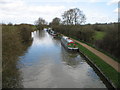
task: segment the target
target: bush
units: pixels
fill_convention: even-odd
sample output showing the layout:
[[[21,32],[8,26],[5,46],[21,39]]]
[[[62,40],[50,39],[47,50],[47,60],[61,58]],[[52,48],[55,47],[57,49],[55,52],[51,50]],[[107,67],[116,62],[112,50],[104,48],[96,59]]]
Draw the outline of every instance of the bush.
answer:
[[[99,48],[103,49],[103,50],[108,52],[113,56],[118,58],[119,60],[120,58],[120,54],[119,56],[120,50],[120,42],[119,44],[120,40],[119,34],[120,35],[118,28],[118,24],[113,24],[113,26],[112,24],[110,28],[109,26],[109,30],[107,30],[105,37],[101,40],[97,40],[95,43],[95,45]]]
[[[29,25],[25,25],[23,24],[19,26],[18,29],[20,30],[20,34],[22,38],[22,42],[26,42],[30,40],[31,38],[31,31],[33,31],[32,28],[33,27]]]
[[[18,25],[18,26],[3,25],[5,26],[2,26],[2,76],[3,74],[2,81],[2,87],[5,88],[14,88],[18,87],[16,88],[22,87],[21,82],[20,84],[21,79],[19,75],[20,75],[20,73],[17,66],[18,59],[19,61],[18,57],[23,54],[24,51],[30,46],[32,42],[30,41],[26,43],[28,44],[23,44],[23,41],[27,40],[27,38],[22,38],[24,37],[20,35],[22,35],[21,33],[25,33],[23,35],[27,35],[27,32],[30,32],[28,31],[27,30],[30,30],[30,28],[25,29],[26,30],[26,32],[19,31],[21,30],[20,28],[24,28],[22,27]],[[24,27],[25,28],[27,27]]]
[[[52,27],[54,30],[58,32],[66,35],[72,37],[76,38],[80,40],[86,41],[87,42],[91,42],[92,44],[93,40],[93,36],[95,32],[93,32],[95,31],[91,29],[93,28],[89,25],[85,26],[75,25],[77,26],[71,25],[59,25],[61,26],[56,26]]]

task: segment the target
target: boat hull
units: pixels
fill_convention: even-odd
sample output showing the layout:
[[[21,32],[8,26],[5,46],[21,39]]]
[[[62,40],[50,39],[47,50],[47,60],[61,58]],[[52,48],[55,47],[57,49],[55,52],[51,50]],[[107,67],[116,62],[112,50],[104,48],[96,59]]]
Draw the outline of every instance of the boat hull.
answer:
[[[71,48],[66,45],[61,41],[62,46],[64,46],[68,51],[72,51],[79,52],[79,48]]]

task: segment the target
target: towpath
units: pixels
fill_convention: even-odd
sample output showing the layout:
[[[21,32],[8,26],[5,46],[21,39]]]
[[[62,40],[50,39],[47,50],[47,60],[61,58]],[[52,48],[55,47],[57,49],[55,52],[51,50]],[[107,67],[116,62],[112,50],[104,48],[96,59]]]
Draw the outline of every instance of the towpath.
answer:
[[[108,56],[97,50],[91,47],[86,44],[81,42],[74,39],[73,38],[74,41],[80,44],[86,48],[99,57],[103,60],[108,64],[113,67],[116,71],[120,72],[120,63],[117,62]]]

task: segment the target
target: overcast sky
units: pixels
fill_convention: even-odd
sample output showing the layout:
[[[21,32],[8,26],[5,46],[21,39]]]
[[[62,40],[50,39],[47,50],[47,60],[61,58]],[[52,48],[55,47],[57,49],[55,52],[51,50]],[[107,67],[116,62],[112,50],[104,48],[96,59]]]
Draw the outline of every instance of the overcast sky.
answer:
[[[40,17],[44,18],[46,21],[51,22],[53,18],[58,17],[62,19],[61,14],[65,11],[72,8],[78,8],[83,11],[87,18],[86,23],[90,23],[92,24],[98,22],[98,23],[102,23],[117,22],[118,20],[118,1],[120,1],[120,0],[0,0],[0,22],[7,23],[11,22],[12,23],[20,24],[21,23],[25,23],[34,24],[34,21],[38,19]]]

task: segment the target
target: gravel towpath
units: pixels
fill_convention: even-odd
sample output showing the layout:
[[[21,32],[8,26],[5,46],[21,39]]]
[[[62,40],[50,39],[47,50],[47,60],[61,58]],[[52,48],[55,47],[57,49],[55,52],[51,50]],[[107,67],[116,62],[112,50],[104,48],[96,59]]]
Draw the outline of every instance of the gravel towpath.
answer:
[[[120,72],[120,63],[117,62],[108,56],[97,50],[89,46],[88,45],[74,39],[73,38],[74,41],[80,44],[86,48],[99,57],[103,60],[108,64],[113,67],[116,71]]]

